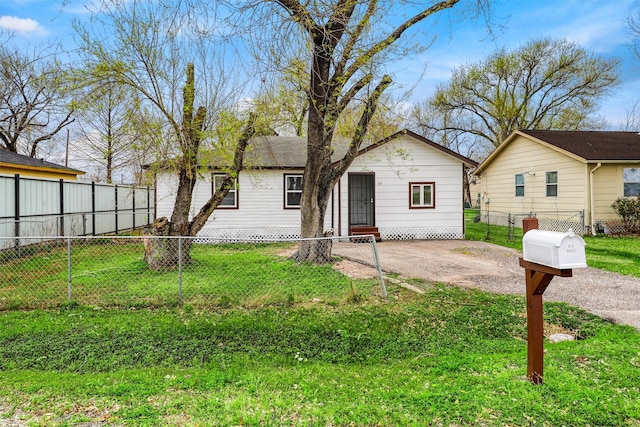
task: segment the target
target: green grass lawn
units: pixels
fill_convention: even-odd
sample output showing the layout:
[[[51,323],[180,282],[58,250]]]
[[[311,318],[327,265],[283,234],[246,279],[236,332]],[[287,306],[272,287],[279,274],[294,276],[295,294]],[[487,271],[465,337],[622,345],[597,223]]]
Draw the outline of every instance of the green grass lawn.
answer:
[[[599,235],[595,236],[582,236],[586,243],[585,252],[588,266],[631,276],[640,277],[640,239],[636,237],[623,237]],[[512,232],[512,236],[509,235],[507,226],[489,225],[485,223],[473,223],[476,210],[467,210],[465,214],[466,224],[466,239],[471,240],[484,241],[522,251],[522,229],[515,228]]]
[[[142,426],[205,425],[416,425],[515,425],[550,426],[564,425],[637,426],[640,421],[640,335],[632,328],[612,325],[568,305],[546,303],[548,330],[571,330],[580,340],[546,345],[544,385],[534,386],[526,380],[526,331],[523,298],[491,294],[441,285],[423,285],[427,294],[419,295],[393,288],[389,300],[374,298],[332,306],[268,307],[250,310],[99,310],[84,308],[55,311],[5,312],[0,315],[0,419],[21,419],[33,426],[69,426],[91,421],[112,425]]]
[[[566,332],[576,335],[576,342],[546,343],[544,384],[535,386],[526,380],[527,361],[525,305],[523,296],[499,295],[416,280],[410,282],[426,291],[421,295],[390,285],[388,299],[381,298],[375,280],[351,280],[327,266],[298,265],[280,255],[282,245],[246,245],[194,248],[194,262],[186,272],[185,304],[178,306],[160,301],[122,305],[148,287],[175,295],[175,271],[149,272],[140,261],[140,245],[122,245],[110,252],[90,244],[73,255],[80,295],[97,295],[96,286],[107,289],[111,304],[61,303],[48,310],[0,310],[0,422],[33,426],[226,426],[230,425],[411,426],[440,425],[517,426],[640,426],[640,334],[631,327],[613,325],[572,306],[555,303],[545,303],[545,333]],[[34,286],[46,295],[57,295],[58,287],[65,285],[64,258],[56,248],[9,261],[21,264],[23,274],[14,274],[0,284],[1,298],[22,292],[22,287]],[[624,259],[637,250],[632,241],[628,248],[616,241],[617,252],[603,249],[604,261]],[[224,300],[203,296],[230,290]],[[47,267],[32,267],[30,259]],[[234,264],[251,274],[239,274]],[[593,239],[607,245],[610,239]]]
[[[56,308],[70,303],[115,308],[151,308],[185,306],[189,305],[202,308],[256,307],[266,305],[280,305],[315,299],[337,303],[349,293],[366,294],[380,289],[377,280],[351,280],[328,265],[302,265],[282,254],[291,244],[270,244],[194,245],[191,250],[191,263],[184,265],[181,276],[175,268],[156,271],[150,270],[143,259],[143,246],[141,242],[120,240],[118,245],[109,239],[87,240],[78,239],[73,241],[71,261],[67,259],[67,245],[32,247],[28,253],[9,258],[10,251],[5,252],[6,261],[0,271],[0,310],[13,309]],[[67,264],[72,266],[70,276]]]

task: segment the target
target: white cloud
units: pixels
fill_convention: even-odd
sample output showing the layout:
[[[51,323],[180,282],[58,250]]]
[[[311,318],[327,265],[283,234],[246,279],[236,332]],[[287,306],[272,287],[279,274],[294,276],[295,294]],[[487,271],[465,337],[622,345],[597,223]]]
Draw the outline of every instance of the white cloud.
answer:
[[[0,28],[4,28],[15,32],[24,34],[31,33],[40,33],[40,34],[45,32],[44,28],[36,21],[32,19],[28,18],[20,18],[13,16],[0,16]]]

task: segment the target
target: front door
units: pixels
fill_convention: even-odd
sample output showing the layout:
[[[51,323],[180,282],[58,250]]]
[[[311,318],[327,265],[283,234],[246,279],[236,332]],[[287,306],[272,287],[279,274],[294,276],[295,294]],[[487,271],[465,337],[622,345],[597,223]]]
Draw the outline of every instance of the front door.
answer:
[[[365,174],[349,174],[348,178],[349,196],[349,227],[370,227],[375,226],[375,213],[374,204],[375,200],[374,189],[375,175],[371,173]]]

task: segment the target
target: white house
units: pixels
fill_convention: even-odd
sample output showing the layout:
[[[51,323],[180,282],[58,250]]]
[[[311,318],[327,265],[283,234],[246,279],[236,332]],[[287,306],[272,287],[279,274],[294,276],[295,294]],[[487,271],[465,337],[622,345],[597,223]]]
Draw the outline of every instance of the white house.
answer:
[[[361,150],[333,190],[325,220],[325,230],[341,236],[362,233],[379,233],[381,239],[464,239],[463,178],[466,168],[477,166],[475,162],[405,129]],[[215,211],[199,235],[217,238],[239,238],[258,237],[283,238],[300,236],[300,201],[306,156],[306,138],[270,136],[255,138],[246,154],[247,168],[239,174],[235,187]],[[156,174],[156,217],[171,215],[177,184],[176,176],[169,171]],[[202,180],[196,184],[191,210],[194,214],[211,195],[217,182],[225,175],[214,167],[202,173]],[[338,160],[344,153],[346,145],[337,144],[333,159]]]

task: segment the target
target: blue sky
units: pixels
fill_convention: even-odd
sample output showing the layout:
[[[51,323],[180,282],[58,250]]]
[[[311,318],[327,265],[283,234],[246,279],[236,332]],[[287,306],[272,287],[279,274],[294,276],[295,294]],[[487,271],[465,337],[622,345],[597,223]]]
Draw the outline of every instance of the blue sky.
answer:
[[[612,97],[603,101],[601,112],[615,129],[623,122],[634,101],[640,98],[640,60],[629,47],[631,36],[627,26],[627,20],[631,11],[640,8],[638,0],[502,0],[493,4],[494,22],[494,38],[489,36],[484,25],[463,23],[440,18],[436,24],[432,20],[425,25],[438,36],[434,44],[425,52],[389,66],[390,71],[395,71],[394,80],[399,88],[416,86],[411,99],[418,100],[431,94],[438,83],[448,81],[452,68],[462,64],[479,62],[498,48],[515,49],[530,40],[543,37],[564,38],[574,42],[607,58],[614,57],[622,61],[620,70],[623,82]],[[83,0],[0,0],[0,27],[14,29],[18,42],[34,43],[58,36],[68,43],[72,41],[73,31],[70,22],[75,17],[83,18],[84,13]]]

